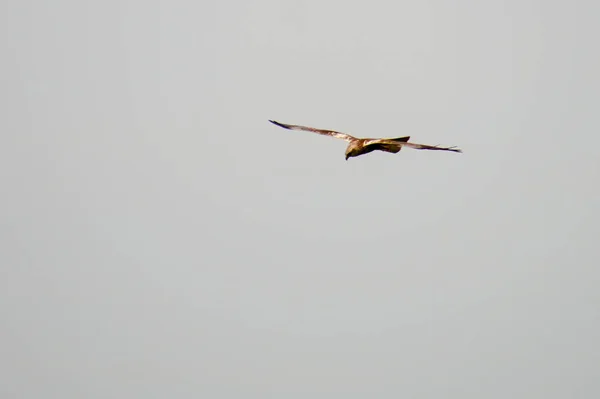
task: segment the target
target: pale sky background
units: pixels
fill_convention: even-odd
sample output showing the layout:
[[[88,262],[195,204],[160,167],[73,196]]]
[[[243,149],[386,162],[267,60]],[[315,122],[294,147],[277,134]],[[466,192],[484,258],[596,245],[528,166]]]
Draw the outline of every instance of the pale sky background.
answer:
[[[1,55],[0,228],[0,392],[1,398],[69,398],[600,398],[600,78],[600,4],[596,1],[297,1],[106,1],[56,0],[51,2],[7,0],[0,4]],[[465,154],[404,150],[398,154],[375,153],[344,161],[345,141],[273,127],[267,119],[345,131],[361,137],[411,135],[414,142],[460,146]]]

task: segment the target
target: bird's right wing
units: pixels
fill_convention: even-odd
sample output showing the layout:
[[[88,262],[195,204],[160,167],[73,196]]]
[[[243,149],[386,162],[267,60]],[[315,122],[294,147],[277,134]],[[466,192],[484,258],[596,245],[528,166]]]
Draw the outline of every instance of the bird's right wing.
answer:
[[[423,150],[435,150],[450,151],[455,152],[462,153],[462,150],[455,147],[442,147],[438,145],[434,146],[409,142],[400,142],[387,139],[375,139],[365,142],[365,146],[373,144],[387,144],[413,148]]]
[[[331,130],[320,129],[309,127],[297,125],[293,125],[281,123],[273,120],[269,120],[269,122],[286,129],[293,130],[309,131],[315,133],[349,141],[356,139],[356,138],[348,134],[343,133]]]

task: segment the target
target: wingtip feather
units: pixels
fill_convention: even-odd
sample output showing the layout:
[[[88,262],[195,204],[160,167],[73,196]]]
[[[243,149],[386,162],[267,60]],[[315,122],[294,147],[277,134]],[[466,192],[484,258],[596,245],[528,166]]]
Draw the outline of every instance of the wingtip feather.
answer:
[[[269,118],[269,122],[270,122],[280,127],[284,128],[289,129],[287,126],[274,120],[270,120]]]

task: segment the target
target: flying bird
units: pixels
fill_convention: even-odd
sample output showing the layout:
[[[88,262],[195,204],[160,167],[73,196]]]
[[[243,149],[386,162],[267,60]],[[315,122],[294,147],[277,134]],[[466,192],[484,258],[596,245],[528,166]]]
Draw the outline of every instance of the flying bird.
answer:
[[[349,142],[345,152],[345,156],[346,160],[351,157],[356,157],[376,150],[393,153],[398,153],[404,146],[416,149],[425,150],[438,150],[462,153],[462,150],[455,147],[444,147],[419,144],[409,142],[410,136],[395,138],[358,138],[345,133],[329,130],[315,128],[297,125],[285,124],[272,120],[268,121],[285,129],[294,130],[309,131],[315,133],[341,139]]]

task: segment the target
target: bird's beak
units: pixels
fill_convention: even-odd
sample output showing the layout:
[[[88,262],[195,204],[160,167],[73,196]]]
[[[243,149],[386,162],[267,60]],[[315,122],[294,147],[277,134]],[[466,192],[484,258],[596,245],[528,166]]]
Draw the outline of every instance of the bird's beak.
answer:
[[[346,162],[348,160],[349,156],[347,155],[345,156]]]

